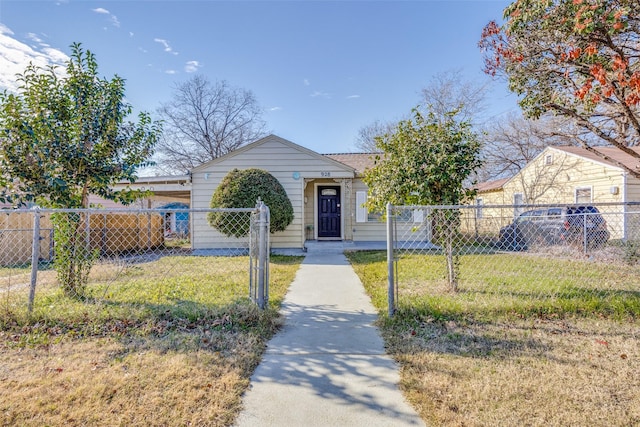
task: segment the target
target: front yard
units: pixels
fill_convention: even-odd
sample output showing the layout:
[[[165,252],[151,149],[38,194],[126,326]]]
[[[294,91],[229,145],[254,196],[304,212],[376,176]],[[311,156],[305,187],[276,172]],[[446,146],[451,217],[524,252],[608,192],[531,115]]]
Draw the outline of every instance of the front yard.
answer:
[[[162,265],[168,258],[129,266],[120,272],[116,280],[91,283],[91,298],[85,302],[65,298],[59,290],[39,291],[32,316],[12,311],[9,300],[0,304],[0,425],[36,426],[89,425],[134,426],[161,425],[228,426],[240,411],[241,396],[249,383],[249,377],[259,362],[267,341],[277,330],[280,320],[277,310],[302,258],[272,256],[271,261],[269,309],[262,312],[247,300],[247,257],[172,257],[170,266]],[[162,278],[152,273],[159,270],[164,271]]]
[[[386,253],[360,252],[347,255],[381,314],[379,324],[388,350],[401,365],[401,389],[428,425],[447,426],[640,426],[640,293],[637,267],[606,265],[572,260],[536,259],[524,254],[497,254],[489,256],[464,256],[460,261],[463,278],[459,294],[450,292],[444,283],[441,256],[415,254],[399,260],[399,304],[397,314],[390,319],[387,315]]]

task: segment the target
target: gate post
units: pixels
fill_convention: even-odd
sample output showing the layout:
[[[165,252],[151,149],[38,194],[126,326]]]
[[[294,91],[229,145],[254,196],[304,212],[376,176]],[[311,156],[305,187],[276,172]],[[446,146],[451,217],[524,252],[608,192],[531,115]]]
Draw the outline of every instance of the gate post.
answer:
[[[395,237],[393,231],[392,207],[391,203],[387,203],[386,210],[386,223],[387,245],[388,292],[388,313],[389,317],[393,316],[395,312],[395,294],[394,271],[394,241]]]
[[[269,209],[263,202],[259,202],[259,217],[258,224],[259,228],[258,257],[258,267],[257,302],[260,309],[265,309],[268,301],[268,271],[269,267],[268,260],[268,253],[269,249],[268,242],[270,222],[269,219]]]
[[[29,292],[28,311],[30,313],[32,312],[34,303],[37,280],[37,276],[39,264],[40,244],[40,209],[36,207],[32,209],[32,211],[34,216],[33,221],[32,253],[31,265],[30,288]]]

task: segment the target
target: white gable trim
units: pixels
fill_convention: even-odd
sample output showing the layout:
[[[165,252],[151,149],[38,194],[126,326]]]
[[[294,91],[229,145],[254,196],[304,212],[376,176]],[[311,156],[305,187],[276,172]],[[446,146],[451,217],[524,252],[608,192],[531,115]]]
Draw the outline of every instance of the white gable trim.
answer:
[[[314,151],[294,143],[290,141],[272,134],[251,143],[250,143],[220,157],[203,164],[191,170],[191,173],[196,173],[208,169],[212,166],[225,161],[240,154],[271,141],[276,141],[293,149],[311,156],[323,163],[327,163],[339,168],[352,175],[350,176],[355,176],[355,169],[349,166],[325,156],[322,155]]]
[[[626,173],[626,171],[622,168],[603,161],[599,161],[576,154],[558,149],[556,147],[548,146],[540,153],[536,156],[523,167],[520,171],[515,174],[502,184],[501,188],[503,189],[506,185],[511,183],[514,179],[520,175],[526,170],[533,165],[540,159],[549,154],[549,151],[552,151],[557,154],[560,154],[584,161],[589,162],[600,165],[607,168]],[[554,161],[556,158],[554,155]]]

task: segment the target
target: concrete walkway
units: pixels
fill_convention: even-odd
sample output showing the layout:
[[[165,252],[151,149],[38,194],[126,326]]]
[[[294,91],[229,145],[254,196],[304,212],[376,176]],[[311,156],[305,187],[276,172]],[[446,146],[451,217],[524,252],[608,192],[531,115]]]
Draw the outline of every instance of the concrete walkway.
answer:
[[[382,339],[373,324],[377,315],[359,279],[341,251],[313,249],[309,251],[286,296],[282,309],[285,319],[285,326],[269,343],[263,359],[251,379],[251,386],[243,398],[244,408],[236,423],[237,427],[270,426],[367,426],[424,426],[423,422],[404,399],[397,386],[399,379],[398,368],[394,361],[385,354]]]

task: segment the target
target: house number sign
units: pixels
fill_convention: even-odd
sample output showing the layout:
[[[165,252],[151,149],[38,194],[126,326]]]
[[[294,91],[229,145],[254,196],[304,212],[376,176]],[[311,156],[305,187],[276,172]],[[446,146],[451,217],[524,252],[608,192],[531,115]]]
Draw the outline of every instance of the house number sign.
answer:
[[[321,177],[329,177],[331,176],[331,172],[325,171],[321,171],[320,173]]]

